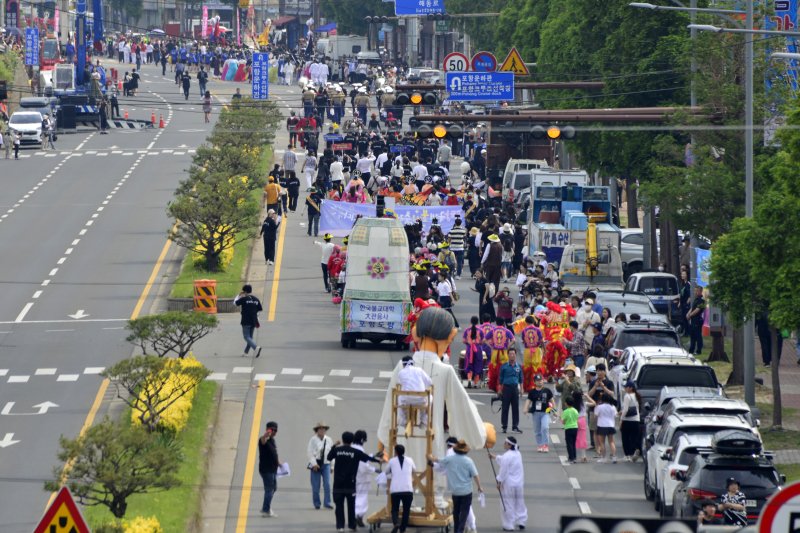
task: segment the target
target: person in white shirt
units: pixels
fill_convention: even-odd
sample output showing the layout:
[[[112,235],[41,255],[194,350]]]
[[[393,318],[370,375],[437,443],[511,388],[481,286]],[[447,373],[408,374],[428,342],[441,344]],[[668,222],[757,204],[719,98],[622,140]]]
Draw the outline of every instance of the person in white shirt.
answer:
[[[376,170],[376,174],[381,174],[381,170],[385,162],[388,161],[389,156],[387,152],[383,152],[379,154],[375,160],[374,165]]]
[[[326,292],[331,293],[331,288],[328,273],[328,261],[336,246],[331,241],[333,237],[330,233],[326,233],[323,238],[325,242],[315,241],[315,242],[321,249],[321,266],[324,284]]]
[[[334,185],[338,186],[344,179],[343,169],[343,165],[341,161],[337,160],[330,164],[330,168],[331,180]],[[333,187],[337,189],[339,187]]]
[[[313,152],[309,151],[306,157],[303,167],[307,184],[307,190],[312,190],[316,172],[317,168],[317,160]]]
[[[361,173],[361,178],[365,184],[369,184],[372,169],[372,165],[374,158],[370,156],[365,155],[358,158],[356,165],[356,169]]]
[[[598,313],[592,310],[595,301],[591,298],[587,298],[583,303],[583,305],[577,311],[575,319],[578,323],[578,329],[583,335],[586,346],[584,347],[587,349],[591,347],[592,341],[595,335],[592,324],[600,322],[600,317]]]
[[[320,83],[323,87],[328,82],[328,78],[330,73],[330,70],[327,64],[323,62],[323,63],[319,64],[319,77]]]
[[[426,166],[421,164],[416,164],[418,165],[413,168],[412,173],[414,177],[416,182],[424,182],[426,177],[428,177],[428,172]]]
[[[424,392],[432,385],[432,381],[425,371],[420,368],[414,366],[414,362],[412,356],[405,356],[402,360],[403,368],[398,372],[397,381],[402,391],[407,392]],[[427,406],[428,402],[428,398],[424,396],[412,396],[400,395],[398,401],[398,405],[402,407],[398,410],[398,427],[401,428],[406,425],[408,406]],[[422,414],[420,418],[420,427],[427,425],[428,419],[426,410],[422,410]]]
[[[518,447],[516,439],[511,435],[505,439],[504,445],[505,453],[497,456],[490,454],[491,458],[498,462],[499,468],[496,476],[497,484],[503,499],[502,526],[504,530],[524,529],[527,521],[527,509],[523,498],[524,476],[523,462]]]
[[[322,503],[324,503],[325,508],[332,509],[330,484],[330,471],[331,463],[327,456],[333,445],[333,440],[325,434],[330,427],[319,421],[313,429],[315,433],[309,441],[307,448],[308,468],[310,472],[310,480],[312,492],[312,502],[316,510],[320,508]],[[321,503],[319,492],[320,490],[320,481],[322,481],[324,498]]]
[[[386,477],[391,480],[389,491],[391,496],[391,513],[393,526],[392,533],[405,532],[408,526],[411,506],[413,499],[414,488],[413,483],[413,475],[416,470],[416,466],[410,457],[405,457],[405,447],[401,444],[396,444],[394,450],[396,456],[389,460]],[[403,507],[402,517],[398,521],[401,502]]]

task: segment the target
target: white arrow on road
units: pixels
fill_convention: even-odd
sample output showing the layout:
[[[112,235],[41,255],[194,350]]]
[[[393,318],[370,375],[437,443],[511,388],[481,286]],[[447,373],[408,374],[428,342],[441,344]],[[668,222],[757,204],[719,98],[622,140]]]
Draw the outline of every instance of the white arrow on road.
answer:
[[[85,311],[81,309],[79,309],[75,314],[67,315],[70,317],[77,320],[90,316],[89,314],[85,313]]]
[[[327,407],[334,407],[335,405],[335,401],[341,401],[342,399],[334,395],[330,394],[325,395],[318,398],[320,400],[325,400],[326,402]]]
[[[48,401],[35,405],[31,407],[39,409],[37,412],[19,413],[12,413],[11,411],[16,402],[7,402],[0,413],[0,415],[7,416],[19,416],[36,415],[45,414],[49,409],[54,407],[58,407],[58,404]]]
[[[12,440],[14,435],[14,433],[6,433],[4,437],[0,442],[0,448],[5,448],[12,445],[21,442],[18,440]]]
[[[46,401],[39,404],[34,405],[33,407],[39,409],[38,413],[35,414],[45,414],[49,409],[55,407],[59,407],[57,406],[59,405],[49,401]]]

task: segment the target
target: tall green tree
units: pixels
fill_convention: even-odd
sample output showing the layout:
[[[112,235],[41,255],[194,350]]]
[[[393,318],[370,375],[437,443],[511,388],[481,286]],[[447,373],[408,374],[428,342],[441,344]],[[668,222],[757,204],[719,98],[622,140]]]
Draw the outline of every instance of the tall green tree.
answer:
[[[57,456],[61,462],[72,464],[64,481],[61,476],[61,466],[54,469],[55,480],[45,483],[45,490],[56,491],[65,483],[83,505],[104,505],[117,518],[123,518],[127,512],[128,498],[134,495],[166,490],[180,485],[176,473],[180,463],[180,451],[162,436],[148,432],[141,427],[122,423],[116,423],[107,419],[89,428],[85,434],[75,439],[60,437],[60,450]]]
[[[361,35],[367,35],[369,24],[363,19],[367,16],[394,16],[394,2],[388,3],[378,0],[321,0],[320,5],[321,12],[328,21],[337,23],[337,32],[342,35],[350,34]]]

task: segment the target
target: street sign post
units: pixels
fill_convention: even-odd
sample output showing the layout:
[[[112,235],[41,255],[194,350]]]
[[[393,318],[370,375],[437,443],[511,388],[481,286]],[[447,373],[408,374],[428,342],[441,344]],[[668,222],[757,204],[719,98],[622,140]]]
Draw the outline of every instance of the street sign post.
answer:
[[[794,483],[775,493],[766,503],[763,508],[758,521],[758,533],[786,532],[793,532],[800,531],[800,483]]]
[[[85,533],[90,533],[90,530],[74,500],[69,490],[66,486],[61,488],[53,502],[49,507],[34,531],[34,533],[66,532]]]
[[[472,57],[472,70],[478,72],[493,72],[497,70],[497,59],[493,54],[487,51],[479,51]]]
[[[269,97],[269,53],[253,53],[251,77],[252,77],[252,98],[256,100],[265,99]]]
[[[516,48],[512,47],[505,59],[497,70],[503,72],[511,72],[516,75],[525,76],[529,75],[529,71]]]
[[[39,28],[29,27],[25,29],[25,65],[39,65],[40,48],[39,33]]]
[[[443,70],[446,72],[464,72],[469,70],[469,60],[465,54],[454,52],[445,56],[443,63]]]
[[[445,14],[444,0],[396,0],[395,5],[395,16],[415,16],[431,14]]]
[[[483,101],[514,100],[514,74],[493,72],[489,73],[473,72],[447,72],[446,77],[446,87],[451,101]]]

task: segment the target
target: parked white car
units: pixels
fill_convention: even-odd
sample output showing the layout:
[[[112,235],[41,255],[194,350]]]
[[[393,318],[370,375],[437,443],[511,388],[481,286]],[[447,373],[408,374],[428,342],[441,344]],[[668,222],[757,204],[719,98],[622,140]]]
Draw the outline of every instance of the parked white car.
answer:
[[[674,448],[667,448],[662,454],[664,461],[662,470],[657,477],[660,486],[656,487],[656,495],[655,508],[660,511],[662,517],[673,516],[673,493],[679,482],[673,472],[687,470],[689,465],[698,454],[700,449],[710,448],[713,438],[713,434],[685,434],[678,437],[677,442]]]
[[[43,117],[41,113],[32,111],[17,111],[11,115],[8,126],[10,130],[17,132],[20,136],[21,144],[30,143],[36,143],[40,144],[42,141],[42,123]]]

